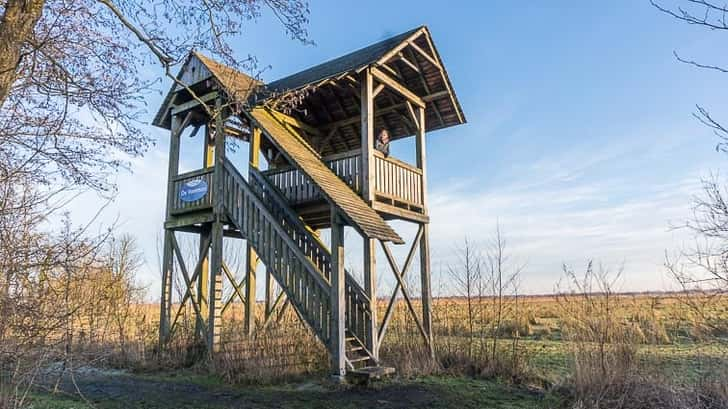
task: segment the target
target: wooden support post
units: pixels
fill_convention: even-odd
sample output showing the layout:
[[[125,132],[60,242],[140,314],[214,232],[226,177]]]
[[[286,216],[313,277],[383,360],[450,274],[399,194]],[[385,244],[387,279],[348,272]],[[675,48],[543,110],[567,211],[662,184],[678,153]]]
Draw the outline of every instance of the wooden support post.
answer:
[[[160,304],[160,329],[159,342],[161,348],[168,341],[170,333],[170,327],[172,300],[173,264],[172,244],[170,235],[174,234],[174,230],[165,230],[164,235],[162,273],[161,297]]]
[[[365,324],[368,337],[366,347],[372,354],[375,361],[379,362],[379,352],[377,336],[378,334],[377,317],[376,270],[376,239],[364,238],[364,283],[365,291],[370,301],[369,305],[370,313],[370,320]]]
[[[203,248],[204,243],[211,237],[211,231],[209,226],[202,225],[199,241],[200,246],[199,253],[200,260],[202,261],[200,273],[197,283],[197,300],[202,317],[206,320],[209,315],[209,305],[207,301],[209,292],[210,282],[209,248]],[[214,166],[215,162],[215,142],[211,133],[212,127],[206,124],[205,128],[203,158],[203,168],[210,168]],[[202,337],[207,336],[204,332],[204,328],[197,324],[197,333]]]
[[[256,252],[249,243],[246,246],[246,297],[244,331],[247,336],[252,337],[255,331],[256,305],[256,273],[258,262],[258,258]]]
[[[345,275],[344,252],[344,226],[340,217],[335,210],[332,209],[331,218],[331,248],[332,260],[331,283],[331,293],[330,297],[331,307],[331,321],[330,325],[331,329],[330,348],[332,363],[333,376],[342,380],[346,370],[346,349],[345,316],[346,312],[345,295]]]
[[[208,247],[204,247],[206,243],[210,238],[211,232],[209,225],[203,225],[199,237],[199,259],[201,263],[200,273],[197,282],[196,297],[203,319],[207,320],[209,313],[208,297],[210,280],[209,249]],[[206,336],[204,333],[204,328],[198,324],[197,327],[197,332],[201,337]]]
[[[369,69],[362,71],[361,86],[361,152],[362,158],[361,162],[362,170],[361,168],[362,197],[367,203],[372,204],[374,197],[374,160],[373,156],[374,144],[374,117],[373,90],[373,78]]]
[[[258,257],[249,240],[246,246],[246,301],[244,326],[245,334],[250,337],[254,335],[255,327],[256,299],[256,273],[258,262]],[[260,146],[261,140],[261,129],[255,126],[252,131],[249,148],[249,168],[259,169]]]
[[[274,293],[273,295],[273,280],[270,271],[266,266],[265,285],[265,322],[267,322],[272,314]]]
[[[422,224],[422,236],[420,240],[420,266],[421,282],[422,318],[424,330],[427,336],[427,340],[430,351],[430,355],[434,358],[434,349],[431,312],[432,308],[431,277],[429,239],[429,227],[427,223]],[[416,141],[416,162],[418,168],[422,171],[421,185],[421,190],[423,209],[424,213],[427,214],[427,188],[426,155],[426,147],[425,132],[426,128],[424,107],[417,107],[418,125],[418,129]]]
[[[206,125],[205,136],[205,147],[203,157],[204,168],[208,168],[214,166],[215,152],[215,144],[212,138],[211,127]]]
[[[211,279],[209,295],[209,316],[207,325],[208,327],[208,340],[207,344],[211,355],[219,351],[220,347],[220,335],[222,327],[222,295],[223,291],[222,286],[222,268],[223,246],[223,226],[221,222],[217,221],[212,224],[211,238],[211,257],[210,267]]]
[[[170,334],[171,306],[173,274],[173,267],[174,263],[173,258],[172,240],[173,230],[165,230],[163,247],[162,278],[160,309],[160,346],[166,342]],[[180,136],[186,124],[189,120],[189,116],[182,122],[179,115],[172,115],[169,148],[168,179],[166,206],[166,222],[170,217],[172,204],[174,201],[174,180],[178,174],[179,170],[180,142]]]
[[[208,322],[208,351],[211,356],[220,349],[220,332],[222,325],[221,315],[222,307],[222,285],[223,233],[224,203],[223,199],[224,191],[223,181],[224,168],[223,170],[225,148],[224,129],[224,124],[221,98],[216,98],[214,117],[215,122],[214,143],[214,166],[215,164],[213,187],[213,206],[215,217],[211,230],[210,273],[210,284],[208,300],[209,315]]]

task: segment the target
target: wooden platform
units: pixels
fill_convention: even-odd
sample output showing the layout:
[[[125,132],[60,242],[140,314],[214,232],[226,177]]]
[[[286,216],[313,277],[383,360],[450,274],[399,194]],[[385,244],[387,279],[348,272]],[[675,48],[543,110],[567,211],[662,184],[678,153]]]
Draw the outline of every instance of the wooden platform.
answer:
[[[403,240],[371,207],[322,162],[320,157],[314,152],[296,135],[291,132],[279,122],[264,108],[256,108],[246,113],[278,147],[283,154],[313,181],[330,203],[335,204],[352,225],[367,237],[402,244]]]

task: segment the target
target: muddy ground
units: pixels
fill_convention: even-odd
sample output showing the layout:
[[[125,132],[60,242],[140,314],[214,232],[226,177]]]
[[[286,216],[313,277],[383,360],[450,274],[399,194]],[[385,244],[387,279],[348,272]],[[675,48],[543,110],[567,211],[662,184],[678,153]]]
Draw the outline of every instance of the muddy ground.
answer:
[[[349,387],[333,384],[324,379],[317,379],[301,383],[267,386],[228,386],[208,377],[169,373],[149,375],[130,374],[116,371],[84,370],[76,371],[73,377],[65,375],[59,385],[60,393],[49,393],[59,376],[55,375],[46,377],[43,382],[43,389],[32,395],[32,407],[39,409],[48,408],[70,409],[91,407],[102,408],[152,408],[156,409],[189,408],[356,408],[360,407],[401,408],[536,408],[549,406],[539,394],[495,382],[462,378],[436,377],[416,379],[395,379],[379,382],[367,387]]]

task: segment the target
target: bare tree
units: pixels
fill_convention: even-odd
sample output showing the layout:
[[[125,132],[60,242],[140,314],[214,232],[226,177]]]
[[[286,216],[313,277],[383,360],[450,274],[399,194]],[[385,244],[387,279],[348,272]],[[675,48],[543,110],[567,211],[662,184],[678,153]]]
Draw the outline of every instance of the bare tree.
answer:
[[[239,37],[246,22],[257,19],[266,8],[275,15],[292,38],[307,42],[308,5],[304,0],[153,0],[0,0],[0,177],[20,173],[33,178],[34,182],[48,183],[61,180],[101,190],[111,189],[106,175],[126,165],[125,157],[142,155],[153,141],[139,129],[140,117],[144,112],[143,94],[154,84],[141,74],[151,62],[160,65],[164,73],[174,80],[174,70],[192,49],[206,52],[235,68],[255,71],[257,62],[252,55],[237,59],[231,52],[231,41]]]
[[[470,240],[466,237],[461,246],[456,251],[458,258],[456,265],[448,265],[447,269],[449,274],[453,281],[454,289],[457,294],[465,298],[467,315],[468,353],[469,358],[473,356],[474,339],[476,332],[476,318],[483,315],[481,313],[483,289],[482,277],[482,258],[478,251]]]
[[[518,287],[521,274],[525,267],[524,265],[515,263],[508,252],[507,242],[501,231],[500,225],[497,225],[495,234],[491,241],[487,253],[487,267],[489,274],[488,282],[491,286],[492,298],[492,309],[494,314],[492,343],[491,348],[491,359],[495,363],[498,347],[498,343],[502,335],[502,325],[506,319],[513,318],[513,314],[518,304]],[[520,334],[514,334],[516,339]]]
[[[728,33],[728,5],[710,0],[650,0],[651,5],[665,14],[685,23],[713,31],[724,32]],[[717,151],[728,153],[728,129],[710,114],[709,110],[698,104],[693,116],[712,130],[719,140],[715,147]],[[708,63],[702,63],[689,58],[683,57],[675,50],[674,55],[678,61],[703,69],[712,70],[728,74],[728,68]]]

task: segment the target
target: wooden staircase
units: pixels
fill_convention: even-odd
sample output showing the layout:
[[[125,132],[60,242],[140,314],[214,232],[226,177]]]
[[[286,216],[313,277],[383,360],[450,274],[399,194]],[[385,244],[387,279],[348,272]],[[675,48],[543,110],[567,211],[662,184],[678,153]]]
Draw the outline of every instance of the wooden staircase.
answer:
[[[230,221],[249,242],[285,293],[293,306],[316,335],[327,347],[332,354],[335,343],[332,339],[331,318],[332,311],[331,288],[332,257],[328,248],[312,233],[291,208],[281,193],[274,187],[256,170],[251,168],[249,178],[247,182],[230,162],[225,162],[223,174],[224,208]],[[367,347],[376,328],[371,328],[369,300],[364,290],[347,271],[345,277],[345,335],[347,375],[371,378],[392,372],[392,368],[380,368],[371,351]]]

